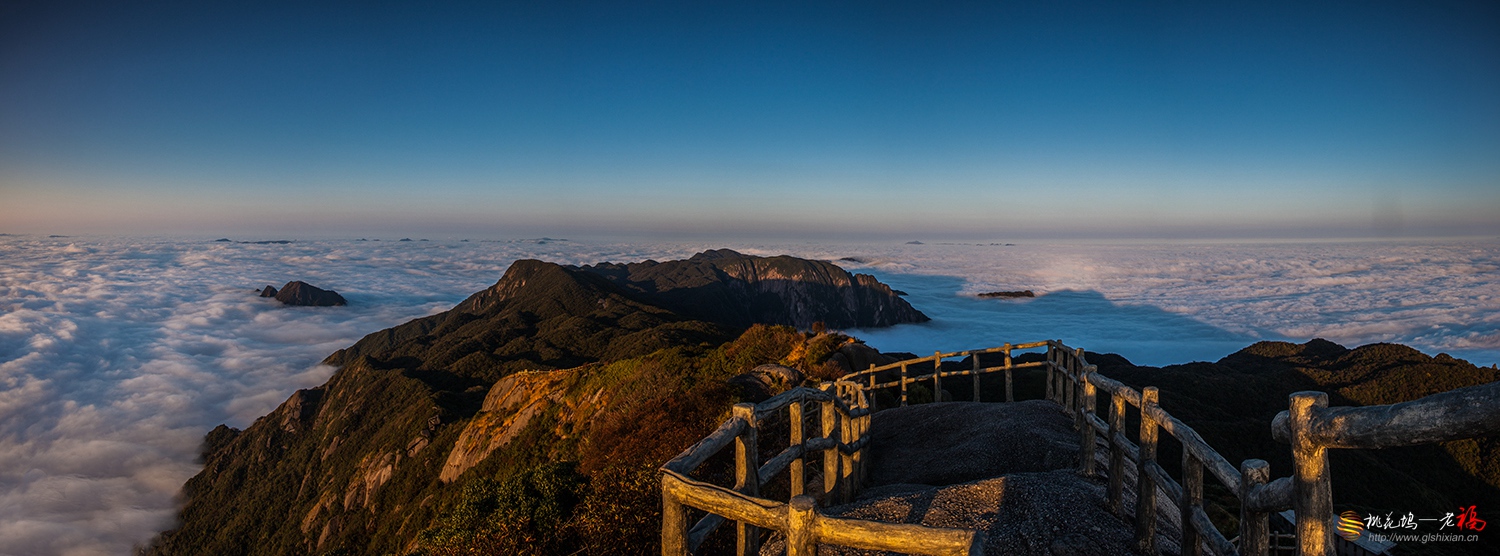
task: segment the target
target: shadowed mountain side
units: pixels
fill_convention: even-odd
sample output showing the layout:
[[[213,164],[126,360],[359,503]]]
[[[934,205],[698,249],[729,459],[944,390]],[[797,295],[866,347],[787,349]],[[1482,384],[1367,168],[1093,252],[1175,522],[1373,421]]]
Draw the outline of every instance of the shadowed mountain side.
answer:
[[[644,300],[687,316],[742,328],[755,323],[786,324],[805,329],[820,321],[832,328],[877,327],[928,321],[928,317],[901,298],[888,286],[869,275],[849,273],[832,263],[785,256],[763,257],[745,255],[726,249],[702,252],[686,260],[662,262],[650,261],[626,264],[604,263],[580,268],[605,277]]]
[[[730,337],[729,331],[710,323],[686,318],[665,309],[632,299],[628,293],[598,275],[540,261],[517,260],[494,286],[473,295],[450,310],[368,335],[354,345],[330,355],[324,363],[339,366],[367,356],[381,365],[443,371],[489,383],[511,372],[529,369],[569,368],[590,362],[638,356],[671,346],[721,342]]]
[[[1287,409],[1290,393],[1307,389],[1328,392],[1332,406],[1380,405],[1403,402],[1452,389],[1500,380],[1500,372],[1441,354],[1431,357],[1411,348],[1393,344],[1374,344],[1351,349],[1317,338],[1305,343],[1259,342],[1212,363],[1201,362],[1157,368],[1134,365],[1118,355],[1087,353],[1087,358],[1103,374],[1135,387],[1158,386],[1161,406],[1196,430],[1229,461],[1236,464],[1250,457],[1270,461],[1273,477],[1289,476],[1292,470],[1290,446],[1273,441],[1269,424],[1276,413]],[[1353,509],[1362,513],[1412,512],[1421,517],[1441,516],[1462,506],[1500,507],[1500,439],[1485,437],[1432,445],[1378,450],[1329,449],[1335,510]],[[1480,543],[1438,543],[1402,545],[1402,553],[1490,554],[1497,538],[1483,535]],[[1159,460],[1176,462],[1181,450],[1177,442],[1164,440]],[[1214,519],[1223,526],[1235,524],[1232,514],[1220,512]],[[1209,500],[1216,500],[1213,487],[1209,489]],[[1175,475],[1177,466],[1166,466]]]
[[[887,328],[854,329],[849,332],[885,352],[909,352],[929,355],[933,350],[956,351],[1008,341],[1026,341],[1053,338],[1102,352],[1113,352],[1153,364],[1166,364],[1197,360],[1215,360],[1263,338],[1277,338],[1276,334],[1261,330],[1258,336],[1228,331],[1190,317],[1148,305],[1124,304],[1108,299],[1100,292],[1089,290],[1038,291],[1035,298],[1007,299],[986,299],[962,293],[969,283],[957,277],[875,272],[877,279],[910,294],[904,298],[934,317],[931,322],[899,325]]]

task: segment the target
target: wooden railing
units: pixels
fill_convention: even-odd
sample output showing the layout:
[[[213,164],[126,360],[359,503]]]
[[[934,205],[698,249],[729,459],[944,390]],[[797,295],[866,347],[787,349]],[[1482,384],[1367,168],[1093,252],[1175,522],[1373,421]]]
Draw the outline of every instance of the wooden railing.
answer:
[[[1018,370],[1048,367],[1048,360],[1017,364],[1013,360],[1013,352],[1053,346],[1052,340],[1020,344],[1005,344],[999,347],[946,353],[936,352],[931,356],[900,361],[881,366],[872,365],[867,369],[844,375],[840,380],[863,384],[871,392],[887,388],[899,387],[900,405],[905,406],[910,402],[909,386],[929,380],[933,382],[934,402],[940,394],[942,379],[960,376],[973,376],[973,402],[981,401],[980,377],[986,374],[1003,372],[1005,377],[1005,402],[1014,401],[1013,373]],[[971,368],[943,372],[942,359],[972,357]],[[980,356],[997,353],[1003,354],[1003,365],[981,367]],[[931,363],[934,371],[925,374],[911,375],[911,368]],[[895,377],[886,376],[887,380],[879,381],[879,375],[891,375],[893,371],[899,371]]]
[[[760,529],[776,530],[786,535],[788,556],[815,556],[818,543],[937,556],[982,555],[984,534],[969,530],[937,528],[840,518],[819,513],[815,498],[806,494],[805,456],[822,451],[823,479],[817,493],[827,506],[852,500],[865,471],[871,410],[867,393],[860,384],[843,381],[822,384],[821,389],[797,388],[758,404],[735,404],[731,418],[716,430],[662,467],[663,518],[662,555],[679,556],[694,552],[726,519],[736,521],[736,553],[742,556],[759,553]],[[785,411],[789,426],[789,447],[763,464],[758,463],[758,432],[762,425]],[[693,478],[692,473],[712,456],[734,444],[735,486],[729,489]],[[790,499],[786,504],[760,498],[760,487],[784,471],[790,472]],[[808,404],[818,404],[819,438],[804,438]],[[687,507],[705,511],[709,514],[689,528]]]
[[[853,500],[868,465],[869,423],[876,391],[899,388],[901,405],[908,405],[910,385],[932,380],[932,400],[941,400],[942,378],[973,376],[973,401],[981,401],[980,376],[1004,372],[1006,402],[1014,401],[1013,372],[1024,369],[1045,369],[1045,398],[1063,407],[1080,433],[1079,474],[1094,476],[1099,434],[1107,451],[1108,506],[1114,514],[1125,520],[1125,465],[1132,465],[1136,474],[1135,539],[1141,553],[1157,554],[1157,494],[1164,493],[1180,512],[1181,554],[1267,556],[1274,536],[1269,525],[1269,514],[1295,508],[1299,555],[1324,556],[1333,554],[1331,495],[1326,448],[1379,448],[1440,442],[1500,432],[1500,382],[1456,390],[1405,403],[1386,406],[1328,408],[1324,392],[1301,392],[1291,395],[1290,411],[1279,414],[1271,426],[1276,439],[1293,444],[1295,477],[1272,480],[1265,460],[1247,459],[1236,469],[1194,430],[1159,406],[1160,392],[1154,386],[1137,390],[1099,374],[1080,350],[1052,340],[914,358],[851,373],[818,389],[797,388],[759,404],[737,404],[728,422],[663,466],[663,556],[682,556],[697,550],[707,536],[728,519],[736,522],[736,552],[741,556],[759,553],[759,528],[780,531],[786,537],[788,556],[815,555],[818,543],[926,555],[983,555],[982,532],[846,519],[819,513],[817,497],[827,506]],[[1204,469],[1237,497],[1241,511],[1238,547],[1213,525],[1203,505]],[[757,432],[762,422],[785,411],[790,424],[790,446],[763,464],[758,463]],[[735,486],[727,488],[691,478],[698,466],[733,443],[735,447]],[[1161,430],[1182,443],[1179,483],[1156,461]],[[760,486],[789,469],[790,501],[783,503],[759,498]],[[806,494],[803,457],[821,451],[824,469],[816,497]],[[806,404],[818,403],[821,437],[805,438]],[[1043,361],[1015,363],[1014,352],[1047,347]],[[1140,421],[1136,444],[1126,436],[1127,408],[1133,408]],[[944,371],[944,358],[973,357],[969,368]],[[980,355],[1003,353],[1003,365],[981,366]],[[709,513],[689,529],[686,507]],[[911,369],[931,364],[931,373],[912,375]],[[1100,393],[1109,396],[1105,409],[1095,403]]]
[[[1289,410],[1277,414],[1272,423],[1272,433],[1277,440],[1291,444],[1294,463],[1294,476],[1273,481],[1277,503],[1294,508],[1300,555],[1323,556],[1334,554],[1332,493],[1327,448],[1374,449],[1429,444],[1500,433],[1500,381],[1435,394],[1413,401],[1389,405],[1357,407],[1328,407],[1327,393],[1307,391],[1291,394]]]

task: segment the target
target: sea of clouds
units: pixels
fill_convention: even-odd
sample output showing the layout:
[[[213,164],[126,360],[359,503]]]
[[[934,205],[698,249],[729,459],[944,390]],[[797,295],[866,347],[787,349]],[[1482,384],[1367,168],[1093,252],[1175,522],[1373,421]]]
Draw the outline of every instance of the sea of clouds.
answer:
[[[1500,359],[1500,242],[1111,245],[632,243],[573,241],[298,241],[284,245],[150,239],[2,236],[0,240],[0,554],[122,554],[171,524],[178,491],[199,468],[195,461],[203,435],[219,422],[242,428],[280,403],[296,389],[320,385],[334,371],[318,361],[371,332],[440,311],[495,282],[514,259],[533,258],[569,264],[682,258],[707,248],[728,247],[754,254],[788,254],[833,260],[854,271],[873,273],[902,291],[933,323],[852,332],[880,349],[926,353],[1052,338],[1092,350],[1117,352],[1142,365],[1217,359],[1259,339],[1326,338],[1349,346],[1381,341],[1405,343],[1431,353],[1444,352],[1487,366]],[[287,307],[256,296],[255,289],[296,279],[341,292],[351,304],[332,308]],[[981,291],[1035,290],[1034,300],[980,299]]]

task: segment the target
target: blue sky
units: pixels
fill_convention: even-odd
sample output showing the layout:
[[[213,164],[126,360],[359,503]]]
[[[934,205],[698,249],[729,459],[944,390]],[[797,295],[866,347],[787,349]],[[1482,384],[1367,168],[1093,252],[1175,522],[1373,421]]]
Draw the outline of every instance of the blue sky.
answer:
[[[299,5],[213,2],[76,4],[41,2],[0,5],[0,232],[255,235],[603,236],[877,238],[1291,238],[1500,234],[1500,8],[1488,3],[1152,4],[1144,7],[1079,3],[802,3],[538,3],[417,6],[394,2]]]

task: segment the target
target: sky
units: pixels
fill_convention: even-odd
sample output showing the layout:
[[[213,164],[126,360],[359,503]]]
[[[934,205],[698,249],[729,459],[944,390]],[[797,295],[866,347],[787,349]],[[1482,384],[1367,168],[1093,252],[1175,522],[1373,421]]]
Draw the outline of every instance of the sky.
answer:
[[[0,233],[226,235],[264,237],[351,237],[365,235],[476,237],[1064,238],[1336,238],[1500,235],[1500,6],[1493,3],[1111,3],[649,2],[562,2],[509,3],[19,2],[0,3]]]

